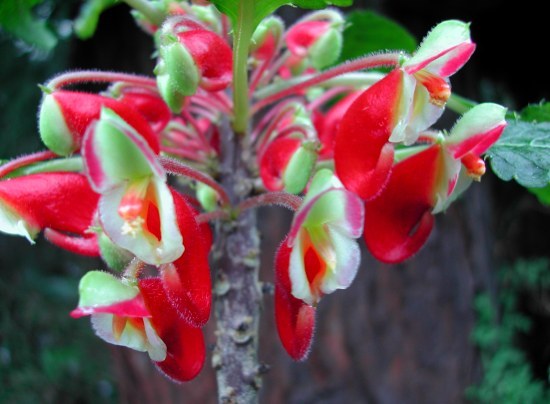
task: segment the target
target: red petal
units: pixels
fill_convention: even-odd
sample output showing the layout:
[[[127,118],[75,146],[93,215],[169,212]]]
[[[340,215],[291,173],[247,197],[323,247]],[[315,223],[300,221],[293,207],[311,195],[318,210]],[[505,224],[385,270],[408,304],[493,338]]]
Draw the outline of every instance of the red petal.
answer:
[[[190,326],[179,315],[173,307],[166,294],[160,279],[156,278],[148,278],[139,281],[139,287],[146,306],[152,316],[151,321],[153,327],[167,347],[167,358],[161,362],[155,362],[156,366],[169,377],[178,382],[188,381],[196,377],[202,368],[205,360],[205,347],[204,338],[201,330]]]
[[[393,162],[393,145],[388,140],[393,130],[398,112],[398,103],[400,96],[402,84],[402,70],[396,69],[360,95],[350,107],[342,119],[336,137],[334,155],[337,175],[348,189],[356,193],[364,200],[370,200],[379,194],[388,180]]]
[[[287,31],[285,38],[288,49],[292,54],[303,57],[307,54],[308,48],[312,46],[317,40],[320,37],[330,28],[331,23],[328,21],[307,21],[296,24]]]
[[[151,315],[145,306],[142,297],[139,295],[132,299],[118,302],[107,306],[89,307],[78,307],[70,313],[71,317],[78,318],[89,315],[104,313],[122,317],[138,318],[151,317]]]
[[[284,187],[283,180],[282,178],[287,165],[294,154],[299,148],[302,140],[294,138],[280,138],[271,142],[266,149],[260,161],[260,175],[266,188],[271,191],[281,191]]]
[[[11,179],[0,182],[0,198],[8,204],[26,220],[42,229],[49,228],[58,231],[83,235],[92,223],[93,216],[96,209],[99,195],[92,190],[85,176],[81,174],[68,172],[56,173],[48,173],[34,174]]]
[[[506,124],[504,123],[493,128],[486,132],[481,133],[469,137],[460,143],[452,145],[448,145],[447,147],[451,152],[454,158],[458,159],[469,153],[479,156],[487,151],[499,138],[506,126]]]
[[[420,249],[427,239],[432,229],[434,221],[431,211],[434,205],[434,190],[437,183],[441,159],[441,150],[439,145],[434,145],[424,151],[406,159],[395,165],[389,182],[383,193],[376,199],[365,204],[365,218],[364,237],[368,248],[375,257],[383,262],[394,263],[400,262],[410,257]]]
[[[167,125],[171,118],[171,114],[170,110],[164,101],[158,96],[141,91],[132,90],[130,91],[125,91],[119,101],[135,108],[148,122],[152,130],[156,133],[160,133]]]
[[[283,346],[287,352],[293,359],[298,361],[305,360],[309,353],[312,341],[315,325],[315,308],[292,296],[289,276],[288,271],[291,248],[287,246],[286,237],[278,250],[276,256],[275,314],[278,333]]]
[[[232,83],[232,68],[233,60],[232,50],[224,39],[215,33],[207,30],[199,28],[177,34],[180,40],[192,56],[195,62],[201,71],[201,87],[208,91],[218,91],[226,88]]]
[[[167,295],[173,306],[188,323],[196,327],[204,325],[209,320],[211,305],[211,282],[208,258],[211,238],[209,228],[198,225],[195,219],[195,212],[180,194],[173,190],[173,194],[179,226],[183,239],[185,250],[181,257],[172,264],[164,265],[161,273],[162,281]]]
[[[44,234],[45,238],[54,245],[80,255],[96,257],[100,255],[99,247],[97,237],[94,233],[84,237],[72,236],[64,234],[50,228],[46,228]]]
[[[342,99],[332,107],[330,109],[324,117],[315,116],[314,121],[315,127],[318,133],[319,139],[322,144],[322,147],[319,153],[319,157],[323,159],[332,158],[334,153],[334,148],[335,138],[341,121],[344,115],[351,105],[361,93],[359,92],[353,92]]]
[[[91,122],[95,120],[99,119],[102,107],[106,107],[112,110],[137,131],[147,142],[153,151],[158,154],[160,149],[158,136],[153,131],[144,117],[135,109],[131,106],[111,98],[89,93],[59,90],[53,93],[52,95],[62,110],[65,118],[67,126],[79,144]]]

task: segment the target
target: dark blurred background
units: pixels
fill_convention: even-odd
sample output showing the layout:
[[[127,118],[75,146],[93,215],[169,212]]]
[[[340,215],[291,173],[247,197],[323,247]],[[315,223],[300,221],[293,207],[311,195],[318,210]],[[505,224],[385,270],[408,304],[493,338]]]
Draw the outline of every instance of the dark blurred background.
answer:
[[[548,369],[550,362],[550,300],[547,262],[533,260],[550,255],[550,211],[516,183],[503,183],[489,172],[480,184],[474,184],[463,198],[437,219],[436,228],[424,249],[409,262],[391,267],[377,263],[364,251],[361,271],[351,288],[328,297],[320,304],[316,340],[309,360],[298,364],[287,358],[276,337],[271,298],[266,298],[262,323],[260,359],[272,367],[264,381],[262,403],[378,403],[539,402],[548,398]],[[77,304],[77,283],[86,270],[102,268],[101,261],[79,258],[50,247],[42,238],[32,248],[25,239],[0,235],[0,403],[89,403],[93,402],[164,403],[215,403],[215,379],[209,362],[197,380],[181,386],[172,385],[154,370],[146,355],[110,346],[95,337],[87,320],[71,320],[67,314]],[[453,1],[355,0],[355,6],[374,10],[401,23],[419,40],[439,21],[454,18],[472,22],[472,37],[478,46],[470,63],[452,78],[453,91],[475,100],[499,102],[515,110],[549,97],[550,84],[543,58],[548,47],[547,18],[539,3],[533,0],[507,5],[501,0]],[[103,13],[95,38],[84,42],[66,35],[48,58],[0,33],[0,160],[42,148],[36,129],[36,113],[41,94],[37,86],[60,70],[93,68],[152,74],[152,40],[138,29],[123,4]],[[286,211],[262,209],[263,280],[270,281],[273,252],[289,227],[280,218]],[[78,13],[79,2],[48,1],[41,12],[53,15],[58,32],[69,32],[68,20]],[[290,22],[301,11],[287,7],[280,12]],[[207,343],[214,343],[211,326],[207,327]]]

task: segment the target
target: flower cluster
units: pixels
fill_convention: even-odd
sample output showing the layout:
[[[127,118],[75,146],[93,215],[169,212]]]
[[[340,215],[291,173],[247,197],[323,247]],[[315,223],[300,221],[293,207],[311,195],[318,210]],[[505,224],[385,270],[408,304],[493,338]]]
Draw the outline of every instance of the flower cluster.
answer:
[[[266,202],[279,204],[292,197],[295,216],[288,234],[277,251],[275,262],[275,316],[281,343],[292,358],[302,361],[308,354],[314,332],[316,307],[323,296],[351,285],[360,265],[359,239],[362,235],[369,251],[380,261],[395,263],[408,259],[424,245],[434,225],[434,215],[445,210],[474,180],[479,180],[486,169],[481,155],[498,139],[506,124],[505,109],[495,104],[480,104],[463,115],[448,133],[430,128],[442,114],[452,91],[448,79],[467,62],[474,50],[467,23],[447,21],[435,26],[412,56],[400,53],[372,55],[324,71],[338,61],[345,19],[335,10],[313,12],[286,29],[281,19],[270,16],[260,23],[252,36],[248,59],[251,130],[246,133],[247,156],[243,156],[253,174],[250,199],[233,206],[225,190],[214,180],[224,156],[220,146],[224,119],[237,119],[240,112],[226,91],[233,83],[233,54],[230,21],[210,5],[193,5],[187,2],[166,2],[161,26],[137,14],[139,24],[156,37],[158,59],[154,78],[117,73],[77,72],[54,77],[46,86],[39,114],[39,133],[49,151],[22,157],[0,167],[0,231],[34,240],[42,229],[49,242],[76,253],[102,257],[111,272],[90,271],[81,279],[79,304],[72,317],[90,316],[97,335],[108,342],[147,352],[159,369],[178,382],[194,378],[205,361],[205,345],[201,330],[210,317],[211,285],[208,258],[213,239],[206,219],[230,220],[244,209]],[[99,95],[65,87],[87,81],[109,82],[110,86]],[[390,73],[365,73],[364,68],[392,66]],[[168,184],[168,173],[180,175],[180,184]],[[197,200],[184,193],[195,188]]]

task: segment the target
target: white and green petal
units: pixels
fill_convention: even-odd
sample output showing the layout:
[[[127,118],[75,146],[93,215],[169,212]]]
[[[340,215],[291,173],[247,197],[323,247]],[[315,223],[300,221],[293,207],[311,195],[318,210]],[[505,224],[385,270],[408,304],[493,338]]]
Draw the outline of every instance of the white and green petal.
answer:
[[[475,49],[475,44],[471,43],[470,35],[469,24],[456,20],[448,20],[439,24],[431,30],[422,42],[420,46],[413,56],[403,64],[403,68],[411,75],[423,69],[442,77],[447,77],[452,75],[466,63]]]

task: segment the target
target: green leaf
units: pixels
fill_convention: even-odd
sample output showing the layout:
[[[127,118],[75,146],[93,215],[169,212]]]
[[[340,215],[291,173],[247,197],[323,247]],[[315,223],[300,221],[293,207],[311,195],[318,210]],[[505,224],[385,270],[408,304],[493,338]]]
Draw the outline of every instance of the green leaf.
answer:
[[[117,3],[117,0],[87,0],[81,7],[79,14],[74,23],[75,34],[81,39],[87,39],[93,36],[97,28],[99,18],[103,11],[113,6]]]
[[[545,186],[547,187],[539,188],[528,188],[528,190],[536,196],[540,203],[546,205],[550,205],[550,185]]]
[[[550,122],[550,102],[542,103],[529,105],[522,110],[520,114],[520,118],[522,121],[533,122]]]
[[[503,180],[507,181],[513,178],[520,184],[526,187],[533,187],[538,188],[547,186],[550,181],[550,123],[531,123],[519,121],[509,123],[500,138],[487,153],[491,160],[491,166],[496,175]]]
[[[289,5],[307,9],[320,9],[331,5],[338,6],[350,6],[353,2],[353,0],[270,0],[252,0],[248,1],[242,0],[212,0],[211,3],[213,3],[220,12],[228,16],[233,22],[235,25],[239,11],[239,6],[241,2],[244,7],[250,6],[254,8],[253,17],[253,26],[254,28],[266,17],[271,14],[280,7],[284,5]]]
[[[349,14],[346,18],[348,25],[344,32],[344,44],[340,59],[342,61],[358,57],[370,53],[385,50],[403,50],[410,53],[414,52],[418,45],[417,41],[407,30],[397,23],[373,12],[369,11],[356,11]]]
[[[34,6],[43,2],[43,0],[2,0],[0,3],[0,28],[19,38],[28,44],[42,51],[50,51],[57,43],[57,39],[53,32],[46,26],[45,21],[35,17],[31,11]]]

